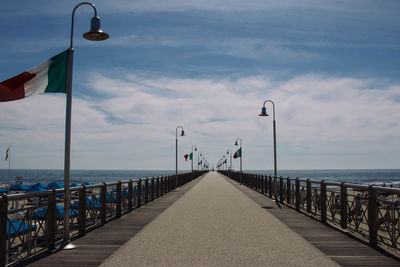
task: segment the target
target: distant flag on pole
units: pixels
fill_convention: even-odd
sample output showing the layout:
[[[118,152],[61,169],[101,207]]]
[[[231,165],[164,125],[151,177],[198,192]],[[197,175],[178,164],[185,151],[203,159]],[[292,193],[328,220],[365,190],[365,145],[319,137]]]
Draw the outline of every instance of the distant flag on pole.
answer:
[[[30,70],[8,79],[0,83],[0,102],[12,101],[24,98],[35,94],[46,93],[66,93],[66,88],[68,57],[68,50],[65,51],[55,56]]]
[[[8,147],[6,153],[5,160],[6,162],[9,156],[9,153],[10,147]]]
[[[189,158],[191,160],[193,160],[193,153],[190,153]]]
[[[186,154],[184,156],[186,162],[187,160],[189,156],[190,155]]]
[[[240,148],[234,153],[233,158],[235,159],[239,157],[241,157],[241,148]]]

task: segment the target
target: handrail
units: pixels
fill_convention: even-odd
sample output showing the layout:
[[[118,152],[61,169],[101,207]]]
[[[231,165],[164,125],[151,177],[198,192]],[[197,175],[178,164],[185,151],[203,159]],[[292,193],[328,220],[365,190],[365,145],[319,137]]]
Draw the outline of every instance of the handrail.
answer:
[[[49,191],[0,195],[0,267],[21,262],[30,257],[53,250],[56,244],[63,240],[63,224],[58,223],[63,219],[63,203],[65,193],[64,189],[50,189]],[[76,238],[85,235],[87,231],[100,226],[125,214],[175,189],[175,174],[163,176],[131,179],[127,181],[121,181],[74,187],[70,189],[71,196],[70,219],[71,238]],[[178,174],[178,186],[185,184],[207,172],[207,170]]]
[[[308,179],[304,179],[285,177],[279,177],[276,182],[280,185],[275,187],[271,175],[263,175],[251,173],[241,173],[233,171],[218,171],[234,180],[243,184],[271,198],[272,198],[274,189],[278,191],[276,196],[279,196],[279,201],[284,204],[295,209],[299,212],[306,213],[318,219],[325,224],[329,224],[337,228],[346,229],[352,234],[369,242],[370,246],[385,249],[390,248],[389,253],[394,253],[398,257],[400,253],[400,188],[391,188],[374,185],[357,184],[348,182],[319,181]]]

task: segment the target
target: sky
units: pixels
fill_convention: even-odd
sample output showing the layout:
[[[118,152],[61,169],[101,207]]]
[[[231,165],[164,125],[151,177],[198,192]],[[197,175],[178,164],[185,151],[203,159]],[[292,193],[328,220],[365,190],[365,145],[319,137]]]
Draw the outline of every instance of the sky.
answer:
[[[229,151],[236,152],[235,140],[241,137],[243,145],[243,170],[273,169],[273,142],[272,117],[257,117],[265,100],[274,100],[276,111],[278,169],[373,169],[400,168],[400,2],[396,0],[375,1],[365,0],[340,1],[294,0],[279,1],[257,0],[161,0],[97,0],[93,1],[102,20],[102,27],[111,37],[103,42],[90,42],[81,37],[88,30],[93,11],[88,5],[79,7],[75,15],[74,50],[75,48],[72,112],[71,169],[171,170],[175,168],[175,138],[177,125],[183,126],[186,136],[178,137],[179,170],[191,170],[190,161],[185,162],[183,155],[190,153],[194,144],[211,165],[215,165]],[[0,82],[38,65],[69,47],[72,10],[80,1],[22,0],[18,1],[4,0],[0,12]],[[42,94],[16,101],[0,103],[0,156],[11,145],[11,169],[62,169],[64,165],[65,94]],[[9,168],[3,156],[0,168]],[[240,162],[237,158],[232,165],[237,171]],[[272,106],[267,102],[267,112],[272,116]]]

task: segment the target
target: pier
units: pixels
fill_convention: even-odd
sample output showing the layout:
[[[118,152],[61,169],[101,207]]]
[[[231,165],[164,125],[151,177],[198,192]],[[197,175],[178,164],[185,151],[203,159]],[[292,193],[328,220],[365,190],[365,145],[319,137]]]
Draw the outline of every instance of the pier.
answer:
[[[400,266],[398,258],[359,239],[324,223],[312,216],[300,212],[283,202],[279,205],[269,197],[268,177],[244,174],[242,184],[236,178],[241,176],[234,172],[222,174],[215,172],[209,172],[191,180],[187,175],[187,181],[181,184],[179,188],[154,198],[144,205],[140,206],[72,241],[78,248],[71,250],[54,250],[24,263],[29,266],[179,266],[223,266],[242,265],[259,266],[263,265],[278,266]]]

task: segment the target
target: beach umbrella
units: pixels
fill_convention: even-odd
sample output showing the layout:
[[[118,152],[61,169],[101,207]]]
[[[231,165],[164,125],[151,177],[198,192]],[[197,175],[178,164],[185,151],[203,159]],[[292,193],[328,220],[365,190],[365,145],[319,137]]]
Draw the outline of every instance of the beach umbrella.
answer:
[[[36,187],[38,188],[32,188],[26,191],[27,193],[40,192],[44,192],[49,190],[41,187]]]
[[[58,189],[64,188],[64,185],[61,183],[57,182],[53,182],[47,185],[51,188]]]
[[[31,188],[27,186],[22,184],[16,184],[18,185],[14,185],[8,190],[13,191],[23,191],[28,190]]]
[[[71,186],[69,187],[78,187],[82,185],[74,183],[69,185]]]
[[[41,188],[48,189],[49,187],[49,186],[42,183],[38,183],[34,184],[30,186],[32,189],[35,188]]]
[[[0,188],[0,193],[5,193],[9,192],[9,190],[5,188]]]
[[[85,182],[81,185],[95,185],[95,183],[89,182]]]
[[[41,209],[33,213],[33,217],[40,220],[46,220],[47,218],[47,213],[48,207]],[[58,220],[62,220],[64,217],[64,207],[60,206],[61,205],[56,205],[56,217]],[[77,217],[78,213],[78,211],[70,209],[70,210],[69,214],[71,218]]]

